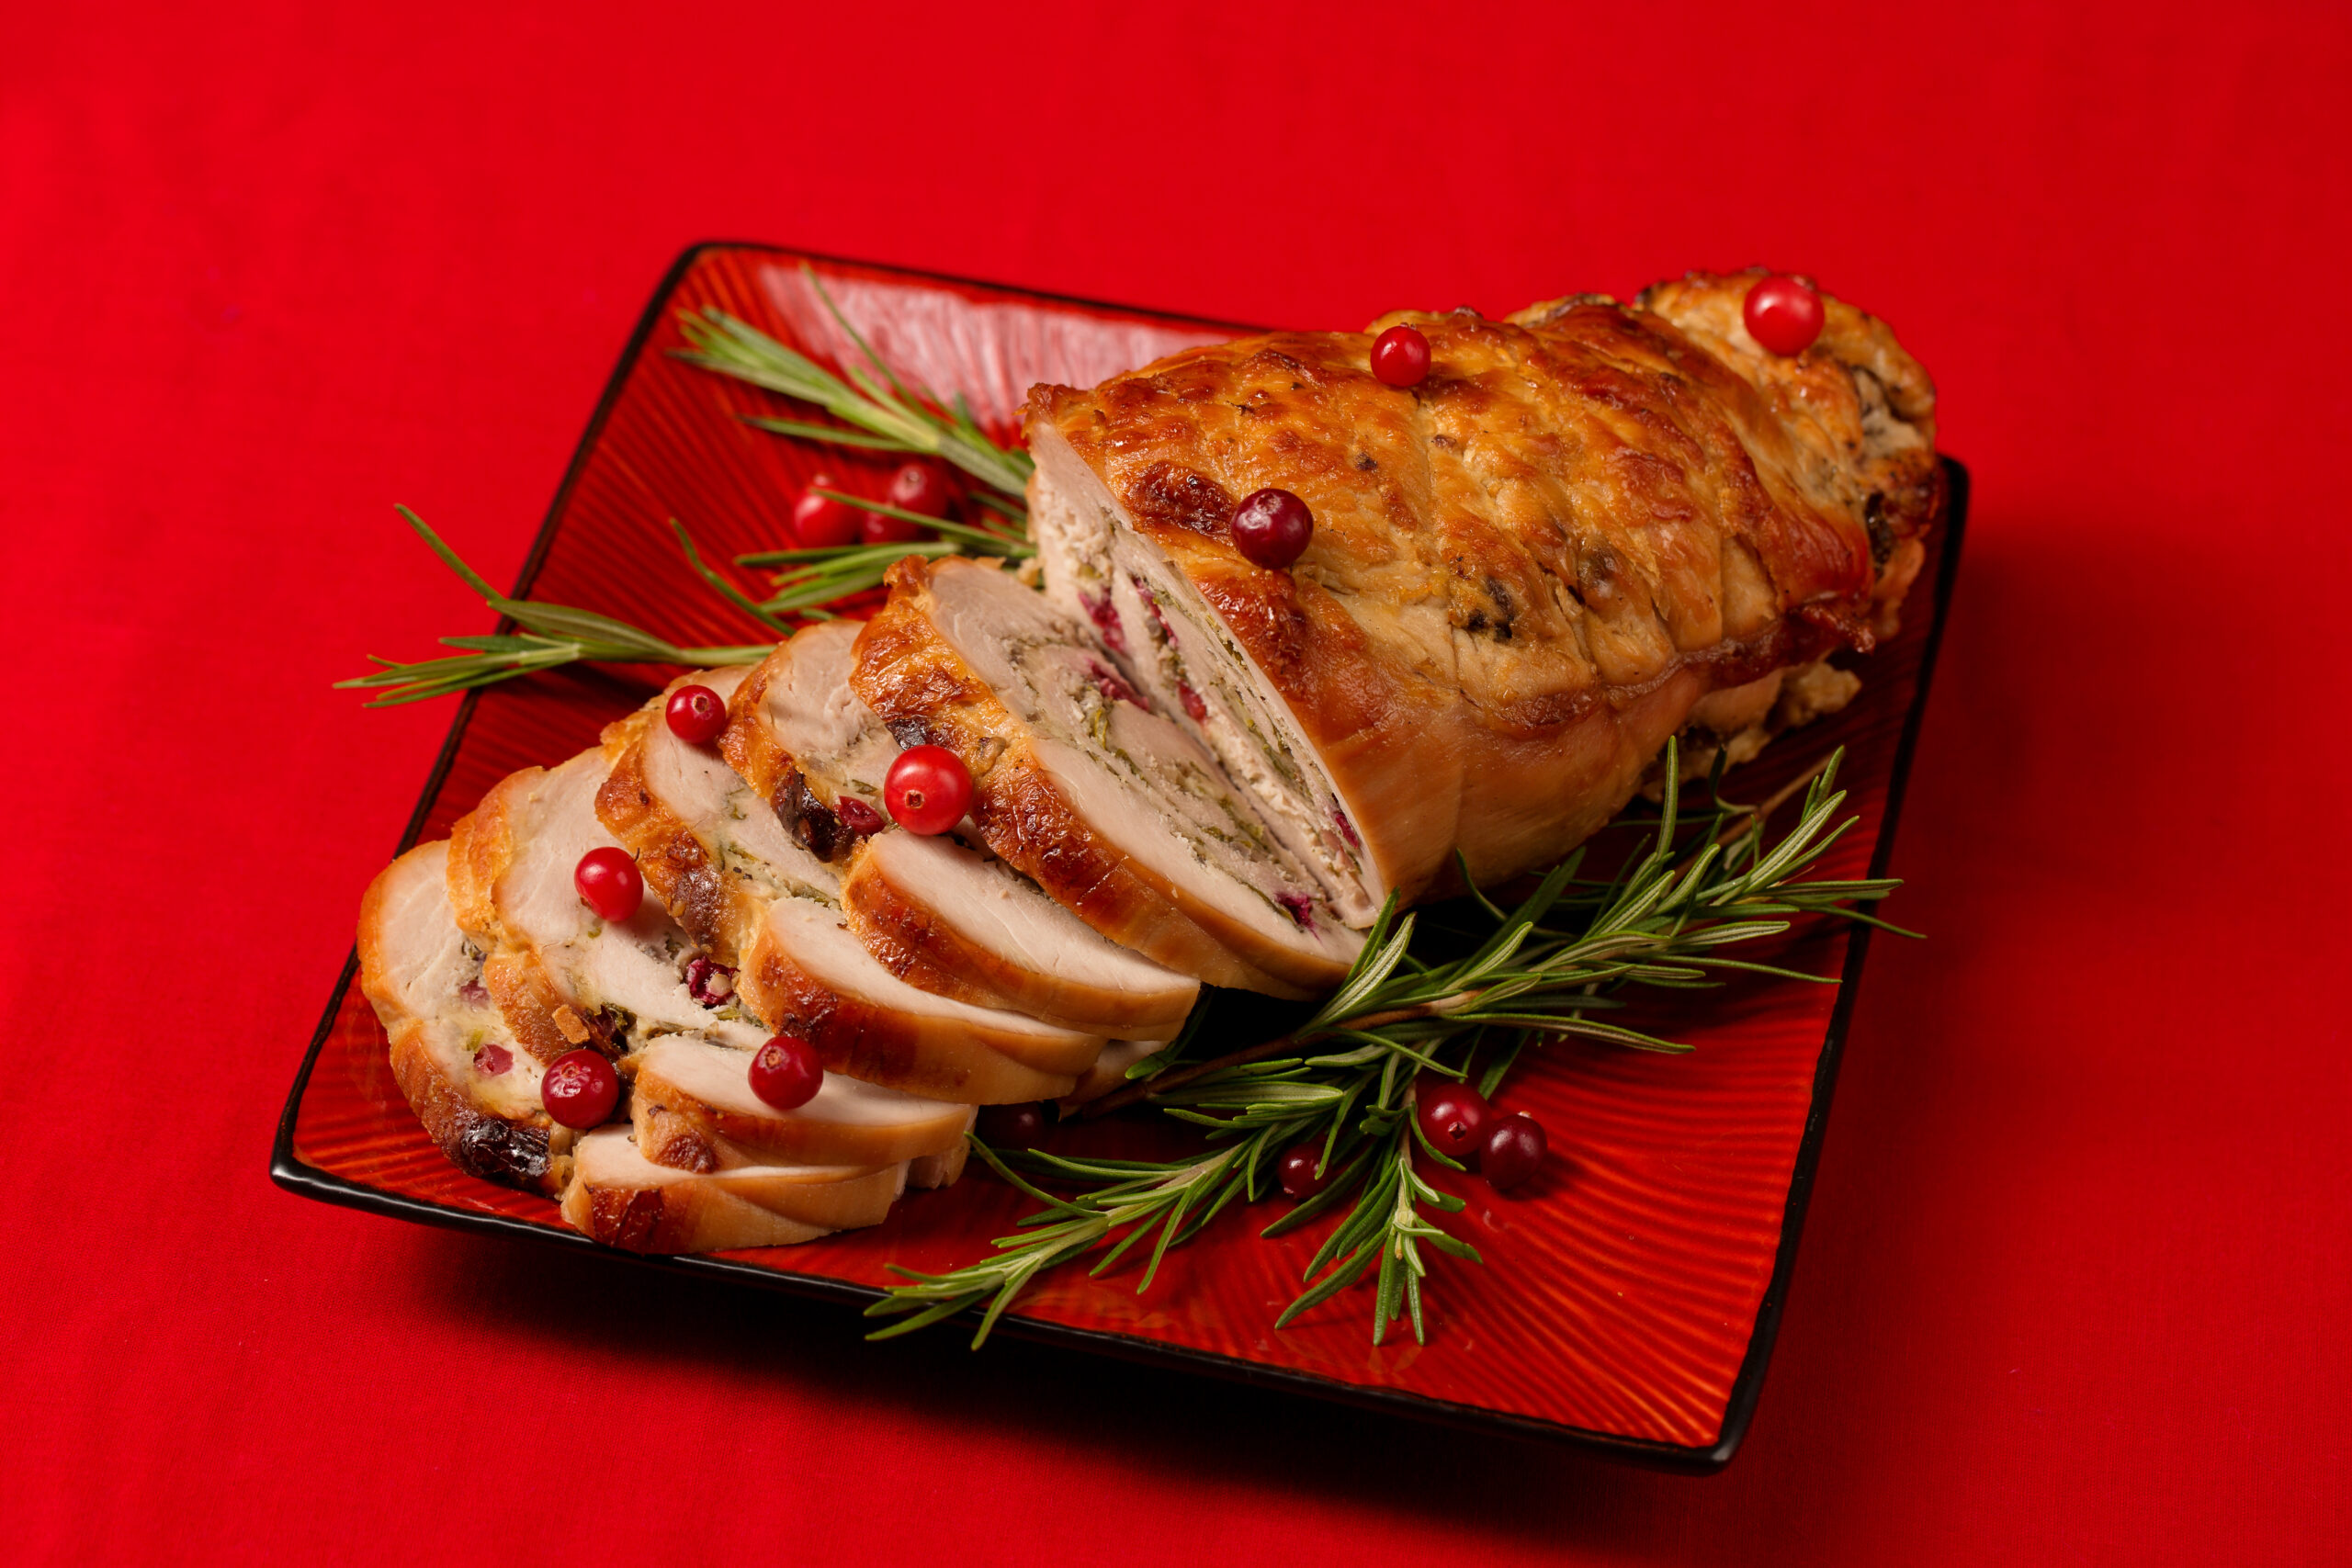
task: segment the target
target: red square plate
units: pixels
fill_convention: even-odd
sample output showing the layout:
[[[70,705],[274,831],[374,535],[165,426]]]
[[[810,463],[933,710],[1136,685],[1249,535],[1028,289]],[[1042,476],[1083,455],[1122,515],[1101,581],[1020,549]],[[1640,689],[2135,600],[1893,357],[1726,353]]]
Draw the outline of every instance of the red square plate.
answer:
[[[1680,1058],[1564,1043],[1532,1055],[1504,1099],[1543,1120],[1560,1157],[1509,1200],[1465,1178],[1469,1207],[1447,1223],[1485,1255],[1485,1267],[1434,1258],[1430,1341],[1370,1344],[1368,1286],[1346,1292],[1277,1333],[1322,1227],[1268,1242],[1238,1214],[1173,1254],[1147,1294],[1131,1265],[1102,1280],[1068,1269],[1033,1287],[1001,1325],[1004,1331],[1445,1421],[1556,1438],[1656,1465],[1706,1472],[1729,1461],[1754,1407],[1774,1337],[1869,931],[1824,921],[1790,934],[1776,961],[1842,979],[1830,987],[1758,977],[1653,1009],[1645,1025],[1698,1046]],[[909,379],[965,395],[992,434],[1006,435],[1027,385],[1046,379],[1083,386],[1192,344],[1234,335],[1228,326],[741,243],[690,249],[665,277],[623,355],[526,562],[514,592],[605,611],[690,644],[737,643],[755,635],[691,576],[665,525],[674,515],[719,558],[786,540],[786,508],[821,460],[838,469],[842,457],[760,432],[738,415],[786,412],[781,400],[679,362],[678,312],[716,303],[828,362],[846,347],[802,271],[811,265],[848,316]],[[429,1142],[391,1080],[384,1037],[346,963],[293,1087],[273,1151],[272,1176],[293,1192],[409,1219],[588,1249],[546,1200],[494,1187],[456,1169]],[[1967,476],[1954,464],[1951,517],[1903,634],[1860,662],[1863,694],[1838,717],[1783,739],[1739,776],[1743,797],[1758,797],[1842,743],[1849,808],[1862,818],[1821,867],[1823,876],[1877,875],[1884,867],[1961,542]],[[893,1280],[890,1263],[934,1272],[977,1258],[1029,1203],[984,1174],[943,1192],[910,1194],[884,1224],[789,1248],[655,1261],[662,1266],[863,1304]],[[570,671],[506,683],[464,699],[402,843],[439,835],[506,772],[566,757],[654,690],[652,671]],[[1088,1135],[1139,1146],[1161,1134],[1155,1123],[1112,1119]]]

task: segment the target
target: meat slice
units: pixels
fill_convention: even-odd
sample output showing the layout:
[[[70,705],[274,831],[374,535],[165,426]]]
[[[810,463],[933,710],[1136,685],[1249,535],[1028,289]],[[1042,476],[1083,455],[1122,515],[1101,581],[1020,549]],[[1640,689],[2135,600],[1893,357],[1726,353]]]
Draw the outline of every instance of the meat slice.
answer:
[[[729,727],[718,742],[729,763],[771,809],[786,832],[820,861],[836,865],[845,859],[860,834],[879,829],[888,820],[882,798],[882,783],[899,746],[849,686],[860,622],[837,620],[807,626],[783,644],[741,682],[730,703]]]
[[[514,1041],[481,984],[483,954],[457,927],[447,895],[447,841],[438,840],[414,847],[377,876],[363,899],[357,939],[360,985],[387,1031],[394,1078],[435,1144],[460,1168],[489,1180],[554,1195],[565,1184],[572,1134],[547,1116],[538,1093],[543,1069]]]
[[[1012,1103],[1060,1098],[1099,1055],[1104,1037],[1059,1028],[1017,1013],[981,1008],[917,988],[889,974],[842,923],[838,908],[808,898],[786,897],[771,904],[735,982],[746,1004],[776,1032],[798,1035],[816,1046],[826,1069],[922,1095],[975,1104]]]
[[[816,1096],[796,1110],[777,1110],[758,1098],[749,1087],[747,1054],[688,1036],[671,1036],[655,1041],[631,1057],[631,1114],[641,1151],[656,1163],[703,1172],[738,1164],[880,1166],[936,1156],[960,1148],[976,1114],[970,1105],[920,1099],[836,1075],[828,1075]]]
[[[675,903],[687,934],[718,944],[710,957],[726,971],[696,970],[692,984],[714,1002],[719,991],[763,1027],[747,1044],[765,1031],[800,1035],[816,1046],[829,1069],[908,1091],[974,1104],[1057,1098],[1091,1064],[1105,1036],[918,989],[897,978],[848,931],[832,897],[833,871],[791,837],[715,750],[681,742],[660,719],[659,697],[638,715],[607,728],[605,753],[614,765],[594,795],[598,818],[646,868],[649,888]],[[682,680],[721,679],[716,671]]]
[[[1388,886],[1363,847],[1363,806],[1349,801],[1283,699],[1193,582],[1158,543],[1126,521],[1124,508],[1057,427],[1040,421],[1035,432],[1036,463],[1028,495],[1049,599],[1100,629],[1119,670],[1171,718],[1181,714],[1253,799],[1285,848],[1314,873],[1343,921],[1363,928],[1375,919]]]
[[[718,998],[706,986],[699,998],[687,976],[696,945],[656,898],[648,897],[628,921],[605,923],[580,898],[572,875],[583,853],[616,842],[598,821],[594,802],[610,770],[603,752],[591,750],[550,771],[528,768],[504,780],[453,828],[448,873],[449,897],[459,924],[489,953],[483,980],[519,1042],[544,1063],[578,1045],[592,1043],[612,1055],[662,1032],[702,1032],[740,1048],[755,1049],[768,1035],[732,998]]]
[[[596,794],[597,818],[638,862],[649,888],[712,961],[733,969],[769,902],[787,893],[830,900],[838,890],[838,872],[788,835],[775,815],[713,745],[694,745],[674,735],[662,716],[668,696],[687,684],[707,685],[725,701],[750,674],[741,667],[684,674],[633,715],[606,728],[602,743],[612,771]]]
[[[1321,881],[1300,863],[1202,744],[1118,677],[1090,631],[1004,573],[975,560],[906,558],[890,569],[890,599],[860,637],[854,686],[901,740],[940,744],[956,752],[975,777],[974,820],[989,849],[1104,935],[1167,966],[1210,983],[1298,998],[1326,992],[1342,977],[1362,942],[1327,899]]]
[[[627,1128],[607,1126],[580,1139],[560,1210],[567,1223],[596,1241],[643,1254],[675,1254],[798,1244],[838,1230],[879,1224],[905,1185],[906,1168],[900,1164],[868,1169],[796,1166],[753,1166],[699,1174],[653,1164],[643,1156]]]
[[[948,837],[925,837],[893,829],[863,840],[847,865],[840,894],[849,927],[889,972],[922,989],[984,1006],[1020,1010],[1051,1023],[1128,1038],[1166,1040],[1180,1029],[1198,996],[1199,984],[1111,942],[1057,905],[1034,883],[991,855],[980,853]]]
[[[844,872],[840,897],[848,926],[891,973],[917,987],[978,1006],[1023,1012],[1052,1023],[1101,1035],[1164,1038],[1177,1028],[1197,995],[1197,982],[1118,947],[1064,909],[1018,872],[952,835],[928,839],[883,826],[882,784],[899,746],[876,715],[849,688],[857,623],[834,622],[804,630],[782,647],[742,684],[723,746],[741,774],[811,852],[825,854]]]

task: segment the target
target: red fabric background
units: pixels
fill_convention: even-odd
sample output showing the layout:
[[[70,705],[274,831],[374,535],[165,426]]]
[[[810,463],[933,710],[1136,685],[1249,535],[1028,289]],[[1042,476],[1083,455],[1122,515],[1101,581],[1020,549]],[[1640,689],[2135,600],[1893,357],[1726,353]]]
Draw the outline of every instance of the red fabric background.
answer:
[[[2335,1562],[2352,1552],[2344,1410],[2352,1390],[2344,1017],[2345,310],[2352,29],[2341,6],[1986,8],[1965,28],[1889,7],[1176,8],[716,6],[16,7],[0,26],[0,579],[18,694],[0,788],[0,1054],[16,1109],[0,1240],[0,1555],[160,1557],[884,1561]],[[1722,1478],[1678,1480],[1003,1343],[975,1359],[948,1335],[868,1349],[845,1314],[298,1201],[263,1174],[273,1122],[369,876],[393,846],[448,709],[368,714],[329,680],[486,619],[390,518],[414,503],[497,579],[511,578],[636,310],[684,243],[755,237],[1215,316],[1351,326],[1396,303],[1487,307],[1759,258],[1804,269],[1894,321],[1941,383],[1946,442],[1977,474],[1971,547],[1897,853],[1903,917],[1934,937],[1874,952],[1778,1353],[1747,1450]]]

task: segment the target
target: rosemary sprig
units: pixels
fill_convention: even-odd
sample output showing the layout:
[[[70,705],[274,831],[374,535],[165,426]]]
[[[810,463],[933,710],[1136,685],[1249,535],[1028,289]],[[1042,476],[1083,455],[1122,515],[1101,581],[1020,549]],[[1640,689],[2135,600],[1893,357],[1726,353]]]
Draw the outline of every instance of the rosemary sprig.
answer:
[[[496,592],[408,507],[396,508],[418,536],[493,610],[525,628],[521,633],[442,637],[443,645],[466,650],[458,655],[406,663],[370,657],[381,669],[335,684],[338,689],[358,688],[381,692],[368,706],[393,705],[445,695],[581,660],[669,663],[693,667],[755,663],[772,650],[773,644],[684,648],[617,619],[577,608],[507,597]],[[695,570],[770,630],[785,629],[704,564],[686,535],[673,521],[681,542]]]
[[[1148,1285],[1166,1249],[1196,1235],[1235,1197],[1251,1198],[1284,1152],[1318,1144],[1323,1189],[1262,1231],[1277,1236],[1353,1201],[1306,1268],[1300,1295],[1277,1321],[1282,1327],[1377,1269],[1373,1314],[1374,1344],[1402,1317],[1425,1339],[1422,1244],[1475,1262],[1476,1251],[1430,1217],[1463,1206],[1420,1174],[1419,1160],[1462,1168],[1421,1136],[1414,1109],[1420,1077],[1465,1079],[1489,1035],[1506,1042],[1477,1073],[1482,1092],[1492,1095],[1529,1043],[1568,1035],[1659,1052],[1689,1047],[1596,1016],[1623,1004],[1611,992],[1629,985],[1680,989],[1713,984],[1727,970],[1834,984],[1835,978],[1728,957],[1721,950],[1780,933],[1807,913],[1871,919],[1854,906],[1883,898],[1898,885],[1891,879],[1804,879],[1854,820],[1838,818],[1837,753],[1807,780],[1798,823],[1768,848],[1762,809],[1717,801],[1712,818],[1688,841],[1679,840],[1679,751],[1669,743],[1662,808],[1649,847],[1606,881],[1578,879],[1582,852],[1561,863],[1512,910],[1473,894],[1490,928],[1465,954],[1446,956],[1436,929],[1417,941],[1417,916],[1385,908],[1339,991],[1306,1023],[1283,1038],[1132,1081],[1089,1111],[1147,1100],[1205,1132],[1204,1153],[1171,1162],[1082,1161],[1051,1154],[980,1152],[990,1166],[1045,1205],[989,1258],[942,1275],[917,1275],[868,1309],[869,1316],[913,1315],[876,1335],[899,1334],[986,1303],[977,1346],[1012,1300],[1038,1275],[1110,1244],[1098,1275],[1147,1235],[1159,1237],[1138,1290]],[[1081,1186],[1057,1197],[1015,1172]]]
[[[811,267],[802,264],[805,277],[865,363],[845,362],[839,376],[715,305],[680,314],[680,327],[690,346],[677,356],[713,371],[810,403],[843,421],[851,429],[793,420],[753,418],[750,423],[780,434],[877,450],[938,457],[1006,496],[1021,497],[1033,466],[1026,453],[997,445],[980,428],[960,393],[950,401],[907,387],[849,321]]]

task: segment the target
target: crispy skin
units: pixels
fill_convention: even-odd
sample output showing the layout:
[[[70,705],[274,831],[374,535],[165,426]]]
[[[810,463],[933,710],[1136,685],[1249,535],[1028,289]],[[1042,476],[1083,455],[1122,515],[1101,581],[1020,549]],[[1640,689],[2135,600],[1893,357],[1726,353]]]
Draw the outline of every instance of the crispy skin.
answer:
[[[1034,388],[1026,415],[1031,437],[1066,440],[1138,530],[1168,555],[1214,607],[1329,767],[1385,883],[1412,897],[1449,885],[1457,849],[1481,884],[1550,863],[1608,820],[1701,698],[1847,646],[1864,650],[1889,626],[1943,500],[1932,446],[1933,389],[1881,323],[1834,299],[1822,342],[1793,361],[1764,355],[1738,323],[1749,276],[1692,277],[1649,291],[1647,310],[1589,297],[1550,302],[1498,322],[1467,312],[1385,316],[1366,333],[1272,333],[1189,351],[1089,389]],[[1273,485],[1301,495],[1317,519],[1312,545],[1291,570],[1257,569],[1233,549],[1226,520],[1240,496]],[[1418,389],[1390,389],[1369,374],[1372,333],[1408,321],[1430,338],[1433,368]]]
[[[887,573],[891,597],[860,633],[853,687],[894,730],[953,750],[975,780],[971,816],[990,850],[1105,936],[1165,965],[1213,984],[1290,998],[1311,997],[1331,987],[1339,976],[1320,971],[1283,975],[1245,961],[1235,950],[1248,940],[1222,912],[1208,908],[1103,843],[1075,810],[1035,755],[1028,730],[932,627],[928,607],[933,561],[908,556]],[[1265,953],[1269,965],[1284,963],[1284,954]]]

